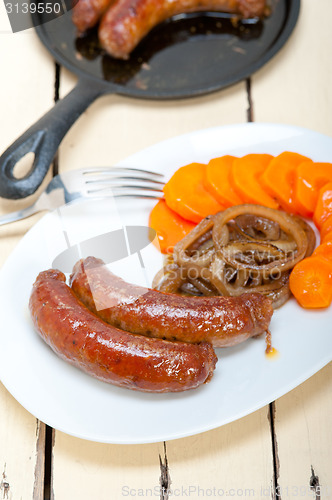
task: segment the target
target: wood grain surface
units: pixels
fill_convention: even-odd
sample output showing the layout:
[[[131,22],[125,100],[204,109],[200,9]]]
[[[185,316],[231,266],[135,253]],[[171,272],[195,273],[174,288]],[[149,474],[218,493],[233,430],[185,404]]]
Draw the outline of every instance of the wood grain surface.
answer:
[[[0,101],[1,117],[0,151],[4,151],[16,138],[42,114],[54,104],[54,64],[46,52],[42,49],[35,33],[30,30],[12,35],[3,3],[0,3],[0,35],[1,83]],[[0,383],[0,499],[27,499],[42,500],[44,496],[45,432],[45,426],[18,404]],[[20,239],[39,217],[39,216],[7,226],[0,227],[0,261],[2,265]],[[27,206],[34,200],[38,193],[28,199],[17,201],[0,199],[0,214],[7,213]],[[20,168],[27,169],[29,165],[27,163]]]

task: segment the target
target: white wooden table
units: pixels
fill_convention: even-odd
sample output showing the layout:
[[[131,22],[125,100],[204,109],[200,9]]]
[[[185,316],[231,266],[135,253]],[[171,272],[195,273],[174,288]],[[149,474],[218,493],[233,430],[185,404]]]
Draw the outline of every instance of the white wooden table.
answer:
[[[161,483],[165,489],[160,498],[191,498],[231,496],[237,498],[286,498],[332,499],[332,363],[310,379],[277,401],[246,417],[217,429],[191,437],[163,443],[140,445],[113,445],[88,442],[48,428],[20,406],[0,384],[0,499],[104,500],[128,497],[160,497],[157,490]],[[62,171],[95,165],[111,165],[133,153],[164,139],[200,128],[248,121],[273,122],[302,126],[332,136],[332,41],[331,30],[332,0],[302,0],[301,14],[293,35],[278,55],[250,79],[250,87],[244,82],[209,96],[174,102],[151,102],[112,96],[102,97],[88,109],[67,135],[60,148],[57,167]],[[56,91],[64,96],[75,83],[75,77],[60,67],[60,78],[56,79],[57,67],[32,30],[12,35],[2,3],[0,9],[0,111],[1,115],[0,152],[53,104]],[[0,228],[0,266],[4,262],[20,239],[40,216],[35,217]],[[0,200],[0,213],[6,213],[29,204],[36,195],[21,201]],[[172,490],[167,497],[167,486]]]

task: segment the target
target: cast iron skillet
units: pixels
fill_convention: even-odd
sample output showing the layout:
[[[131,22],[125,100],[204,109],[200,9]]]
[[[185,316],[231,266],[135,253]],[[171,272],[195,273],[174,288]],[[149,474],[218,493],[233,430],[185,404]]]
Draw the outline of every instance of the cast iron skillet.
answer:
[[[156,99],[173,99],[197,96],[221,89],[246,78],[268,61],[284,44],[290,35],[297,21],[300,7],[300,0],[273,0],[272,13],[266,20],[248,20],[235,25],[230,16],[219,14],[190,15],[180,16],[154,29],[135,50],[128,61],[120,61],[107,56],[99,49],[95,32],[91,32],[84,38],[76,39],[76,31],[72,24],[70,11],[50,22],[41,14],[33,15],[33,23],[40,39],[58,63],[65,66],[79,77],[78,85],[9,147],[0,158],[0,196],[12,199],[23,198],[35,192],[44,178],[63,138],[73,123],[95,99],[107,93],[112,93],[139,98]],[[26,176],[19,179],[14,176],[14,165],[29,152],[35,153],[34,163]]]

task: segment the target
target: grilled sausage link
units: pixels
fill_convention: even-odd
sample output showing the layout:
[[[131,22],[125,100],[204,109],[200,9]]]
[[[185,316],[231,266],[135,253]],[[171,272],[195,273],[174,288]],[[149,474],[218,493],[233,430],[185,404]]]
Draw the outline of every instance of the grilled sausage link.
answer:
[[[99,39],[101,44],[110,55],[116,58],[124,59],[128,59],[129,55],[147,33],[158,24],[167,19],[175,15],[186,13],[208,11],[218,11],[238,14],[246,18],[264,15],[265,5],[265,0],[118,0],[110,6],[101,20],[99,31]]]
[[[273,311],[270,299],[260,294],[254,293],[247,293],[237,297],[187,297],[162,292],[129,284],[109,271],[101,260],[93,257],[89,257],[76,263],[70,280],[72,288],[77,297],[91,310],[106,322],[133,333],[147,335],[153,337],[194,343],[208,341],[216,347],[225,347],[234,345],[244,341],[250,337],[259,335],[266,331],[269,325]]]
[[[77,28],[79,32],[84,32],[90,28],[94,27],[98,22],[100,18],[106,11],[109,6],[113,4],[115,0],[79,0],[74,6],[72,10],[72,20],[74,24]]]
[[[217,359],[210,343],[192,344],[165,341],[128,333],[107,324],[93,314],[80,302],[65,282],[65,275],[59,271],[52,269],[39,274],[33,286],[29,304],[31,315],[36,329],[42,338],[60,357],[98,379],[119,386],[147,392],[176,392],[196,388],[211,378]]]

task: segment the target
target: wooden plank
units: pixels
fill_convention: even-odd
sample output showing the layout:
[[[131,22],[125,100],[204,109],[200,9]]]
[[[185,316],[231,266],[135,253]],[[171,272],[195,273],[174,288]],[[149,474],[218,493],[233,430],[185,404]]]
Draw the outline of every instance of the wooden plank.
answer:
[[[193,498],[208,497],[216,497],[271,498],[274,484],[273,462],[269,418],[269,408],[266,407],[242,419],[209,432],[188,438],[167,442],[167,453],[170,475],[171,489],[174,495],[182,497],[189,496]]]
[[[45,426],[36,419],[20,406],[0,383],[0,419],[1,423],[0,430],[0,498],[6,499],[29,498],[36,500],[43,500],[44,453],[44,442]]]
[[[0,7],[0,26],[1,82],[0,105],[2,120],[0,139],[0,153],[4,151],[19,135],[53,104],[54,84],[54,63],[42,47],[34,32],[30,30],[12,35],[2,1]],[[30,498],[36,500],[43,500],[44,484],[44,464],[45,426],[18,404],[0,383],[0,498],[9,499]],[[0,266],[2,266],[14,247],[25,233],[38,218],[36,217],[0,228]],[[0,213],[7,213],[27,206],[35,199],[36,195],[23,200],[16,201],[0,199]]]
[[[332,68],[330,55],[332,50],[332,38],[330,34],[330,18],[332,11],[332,5],[330,0],[321,0],[313,2],[312,0],[301,0],[301,10],[298,23],[291,37],[283,48],[270,62],[254,75],[253,79],[252,92],[254,104],[254,117],[256,121],[284,123],[305,127],[331,136],[332,130],[332,115],[330,111],[332,103]]]
[[[313,377],[277,401],[276,405],[275,424],[279,470],[278,484],[281,498],[293,498],[297,497],[320,500],[319,499],[332,499],[332,477],[331,473],[332,455],[332,430],[331,425],[332,403],[332,363],[331,363]]]
[[[10,27],[3,3],[0,3],[0,40],[2,73],[0,103],[2,119],[0,142],[0,155],[30,126],[46,112],[54,104],[54,85],[55,67],[52,59],[32,29],[13,34],[9,31]],[[23,200],[14,200],[0,199],[0,214],[18,210],[32,203],[41,191],[39,188],[38,193]],[[29,170],[32,159],[31,155],[22,161],[14,173],[20,175]],[[9,234],[18,236],[26,231],[28,225],[17,223],[14,229],[10,228]],[[0,228],[0,235],[4,235],[4,228]],[[31,219],[30,225],[38,219]],[[46,179],[42,187],[47,183]]]
[[[198,498],[202,496],[248,496],[260,498],[270,497],[273,486],[273,464],[269,425],[268,407],[267,407],[241,420],[212,431],[192,437],[168,442],[166,446],[167,468],[165,468],[165,451],[162,443],[146,445],[121,446],[87,442],[56,431],[55,445],[53,452],[53,480],[54,498],[69,499],[75,495],[82,499],[89,498],[93,495],[98,498],[134,496],[163,498],[184,497]]]
[[[159,479],[160,475],[159,454],[163,454],[163,443],[140,445],[110,445],[86,441],[72,437],[60,432],[56,432],[53,454],[53,490],[55,499],[68,500],[75,498],[85,499],[98,498],[103,499],[110,498],[119,499],[123,497],[159,497]]]

